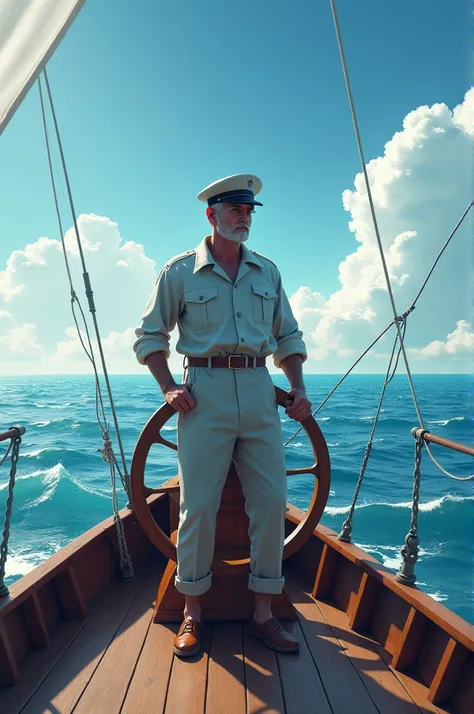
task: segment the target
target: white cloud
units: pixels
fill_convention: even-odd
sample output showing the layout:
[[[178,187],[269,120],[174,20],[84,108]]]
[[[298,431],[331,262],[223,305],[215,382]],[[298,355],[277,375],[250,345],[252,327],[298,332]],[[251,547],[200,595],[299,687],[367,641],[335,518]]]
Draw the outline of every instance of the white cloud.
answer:
[[[0,353],[5,354],[9,354],[15,362],[22,361],[35,361],[44,357],[44,350],[38,342],[37,326],[33,323],[24,323],[19,325],[15,325],[9,328],[6,333],[0,336]]]
[[[447,355],[455,357],[464,356],[474,356],[474,333],[469,323],[464,320],[459,320],[455,330],[447,335],[446,341],[436,340],[432,341],[427,345],[421,349],[413,348],[410,351],[417,356],[425,358],[436,357],[443,355]]]
[[[474,88],[452,112],[443,104],[419,107],[405,117],[402,128],[385,146],[384,155],[370,161],[367,168],[397,308],[401,313],[409,306],[436,255],[471,197],[472,141],[474,134]],[[13,252],[0,276],[0,372],[5,373],[57,373],[90,372],[91,366],[80,345],[70,308],[69,288],[60,241],[42,237],[22,249]],[[349,228],[354,237],[354,249],[338,267],[340,287],[328,297],[317,292],[317,286],[301,286],[291,297],[291,304],[303,330],[310,355],[305,371],[344,371],[393,318],[390,307],[362,174],[356,175],[353,189],[342,192],[342,202],[349,215]],[[123,241],[115,222],[93,214],[79,216],[78,223],[88,270],[90,274],[107,363],[111,372],[145,372],[133,355],[134,330],[156,279],[155,264],[146,254],[143,246],[132,240]],[[408,323],[407,342],[412,360],[423,370],[446,370],[451,362],[457,370],[469,371],[474,339],[469,323],[469,276],[472,252],[471,235],[466,222],[442,258]],[[75,287],[92,328],[84,292],[79,254],[74,232],[71,228],[65,237]],[[368,371],[384,371],[383,357],[389,354],[393,335],[380,342],[368,357]],[[174,352],[177,334],[172,335],[171,371],[181,373],[183,358]],[[98,352],[91,332],[97,360]]]
[[[4,270],[0,272],[0,372],[5,373],[90,373],[91,365],[81,345],[70,307],[70,295],[62,248],[59,241],[42,237],[35,242],[12,253]],[[93,215],[80,215],[78,223],[85,259],[92,283],[97,314],[107,366],[111,372],[145,372],[144,368],[137,363],[132,350],[134,331],[156,279],[155,264],[144,252],[143,246],[133,241],[124,242],[119,233],[117,225],[107,218]],[[67,232],[65,239],[74,286],[87,319],[95,357],[100,368],[99,353],[84,291],[79,253],[73,229]],[[173,370],[181,371],[181,358],[175,357],[170,363]],[[87,343],[80,313],[76,305],[76,312],[84,343]]]
[[[474,134],[474,88],[466,93],[463,103],[451,112],[445,104],[422,106],[405,116],[402,129],[386,144],[384,155],[369,162],[367,168],[379,229],[398,313],[402,313],[410,305],[438,252],[472,197],[472,141]],[[314,370],[325,369],[324,361],[339,356],[338,366],[342,371],[350,362],[341,358],[361,353],[393,318],[371,215],[363,173],[355,178],[354,189],[343,191],[343,206],[350,215],[349,227],[358,245],[339,265],[340,288],[325,299],[309,287],[301,287],[290,299],[306,337]],[[469,272],[472,268],[472,218],[468,217],[440,261],[414,311],[408,319],[407,343],[413,347],[412,357],[429,356],[420,350],[430,339],[443,337],[459,320],[467,326],[469,315]],[[432,347],[429,355],[446,359],[462,352]],[[378,346],[385,354],[394,335],[385,338]],[[462,365],[458,362],[456,368],[470,370],[467,361]]]

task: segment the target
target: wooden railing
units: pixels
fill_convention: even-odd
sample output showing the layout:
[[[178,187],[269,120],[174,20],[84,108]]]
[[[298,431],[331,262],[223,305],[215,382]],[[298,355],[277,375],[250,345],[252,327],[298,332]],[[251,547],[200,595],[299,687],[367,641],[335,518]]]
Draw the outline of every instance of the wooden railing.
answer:
[[[22,426],[17,426],[11,427],[5,432],[0,432],[0,442],[13,438],[18,436],[18,430],[21,436],[25,434],[26,429]]]
[[[427,442],[437,444],[458,452],[473,456],[474,456],[474,448],[440,437],[430,433],[429,431],[419,428],[414,428],[412,431],[412,435],[416,438],[420,438]]]

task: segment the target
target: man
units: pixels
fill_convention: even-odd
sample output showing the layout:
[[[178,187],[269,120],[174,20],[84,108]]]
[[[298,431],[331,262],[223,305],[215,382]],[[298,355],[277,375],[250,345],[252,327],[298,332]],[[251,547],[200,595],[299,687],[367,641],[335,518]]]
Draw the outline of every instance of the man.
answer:
[[[184,619],[174,642],[174,652],[181,657],[198,653],[200,647],[201,613],[199,598],[211,585],[216,516],[230,463],[234,461],[243,487],[250,524],[251,555],[249,587],[255,594],[255,610],[250,626],[252,634],[277,651],[297,651],[300,643],[272,616],[271,599],[283,589],[282,560],[287,492],[286,468],[280,420],[273,385],[264,360],[273,353],[274,364],[283,370],[291,386],[292,401],[287,403],[286,414],[299,422],[312,412],[303,384],[302,365],[307,356],[304,342],[285,293],[276,264],[244,245],[249,235],[255,205],[262,206],[255,198],[263,184],[255,175],[241,174],[223,178],[206,187],[196,198],[207,203],[206,214],[213,231],[196,248],[174,258],[162,268],[139,327],[134,348],[139,363],[147,365],[162,389],[166,401],[178,412],[178,456],[180,483],[180,515],[178,532],[176,588],[185,595]],[[176,384],[167,366],[170,333],[177,323],[179,334],[176,350],[187,357],[184,385]]]

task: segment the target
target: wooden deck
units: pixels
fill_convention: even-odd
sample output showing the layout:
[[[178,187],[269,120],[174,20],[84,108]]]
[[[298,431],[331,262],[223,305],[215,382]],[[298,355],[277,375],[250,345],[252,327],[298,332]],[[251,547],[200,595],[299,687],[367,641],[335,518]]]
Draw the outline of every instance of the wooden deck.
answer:
[[[305,714],[311,712],[322,714],[393,714],[443,713],[447,711],[426,702],[427,687],[389,667],[386,651],[375,641],[350,630],[348,615],[327,602],[314,600],[288,568],[285,572],[288,590],[299,615],[299,620],[286,624],[300,638],[301,650],[296,654],[275,653],[247,635],[245,623],[206,623],[203,652],[198,657],[182,660],[173,656],[172,643],[178,624],[152,624],[153,606],[160,572],[157,567],[154,572],[138,575],[133,583],[116,582],[92,601],[86,619],[69,621],[56,631],[47,650],[30,652],[21,664],[21,686],[8,687],[0,692],[0,711],[4,714],[68,714],[202,714]]]

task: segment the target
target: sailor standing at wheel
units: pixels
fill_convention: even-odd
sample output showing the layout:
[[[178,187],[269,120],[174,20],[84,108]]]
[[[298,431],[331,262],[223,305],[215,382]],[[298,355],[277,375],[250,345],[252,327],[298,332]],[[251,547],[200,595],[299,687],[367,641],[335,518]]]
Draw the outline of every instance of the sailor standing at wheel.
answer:
[[[198,597],[210,588],[217,511],[231,462],[236,466],[245,496],[251,542],[249,588],[255,592],[255,610],[250,625],[251,633],[277,651],[297,651],[300,643],[272,616],[271,599],[283,590],[282,560],[287,492],[286,470],[281,427],[273,384],[265,360],[272,354],[275,365],[283,370],[291,386],[292,401],[287,404],[286,415],[300,422],[312,413],[303,382],[302,363],[307,359],[306,347],[283,288],[279,270],[271,260],[246,247],[255,205],[262,206],[255,198],[263,186],[259,178],[250,174],[238,174],[216,181],[200,192],[196,198],[207,203],[206,214],[213,231],[194,249],[173,258],[162,268],[136,334],[134,349],[139,363],[146,364],[159,384],[167,402],[178,412],[178,456],[180,487],[180,515],[178,531],[176,589],[185,595],[184,618],[174,642],[174,652],[182,657],[199,652],[201,610]],[[170,355],[170,333],[177,324],[179,333],[176,350],[187,358],[184,385],[175,384],[166,362]]]

